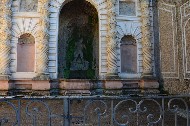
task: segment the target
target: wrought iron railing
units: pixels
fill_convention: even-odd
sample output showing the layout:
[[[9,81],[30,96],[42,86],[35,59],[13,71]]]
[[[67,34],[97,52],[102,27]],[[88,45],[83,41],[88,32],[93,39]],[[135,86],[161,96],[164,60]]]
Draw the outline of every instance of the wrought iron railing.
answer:
[[[45,97],[0,97],[0,125],[3,126],[40,126],[189,126],[189,100],[190,96],[134,96],[136,97],[128,96],[60,96],[56,97],[50,96]]]

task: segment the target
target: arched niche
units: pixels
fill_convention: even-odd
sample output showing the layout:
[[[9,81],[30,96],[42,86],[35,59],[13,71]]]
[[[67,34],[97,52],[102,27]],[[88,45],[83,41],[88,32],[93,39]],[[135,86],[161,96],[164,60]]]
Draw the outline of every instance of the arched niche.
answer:
[[[121,73],[136,74],[137,72],[137,49],[136,40],[133,36],[129,35],[125,35],[121,40],[120,46],[121,62]]]
[[[75,0],[67,2],[64,6],[63,6],[59,16],[59,26],[58,49],[58,74],[59,78],[80,79],[91,79],[96,77],[98,73],[99,61],[99,36],[98,13],[96,9],[92,4],[87,1],[83,0]]]
[[[35,38],[30,34],[26,33],[22,35],[18,38],[17,49],[17,72],[34,72],[35,60]]]

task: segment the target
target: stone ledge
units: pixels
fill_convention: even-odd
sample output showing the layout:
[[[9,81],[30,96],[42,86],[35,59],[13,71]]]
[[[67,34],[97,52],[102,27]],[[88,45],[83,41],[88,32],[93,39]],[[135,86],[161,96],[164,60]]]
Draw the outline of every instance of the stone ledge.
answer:
[[[10,78],[10,76],[8,75],[0,75],[0,80],[9,80]]]
[[[140,88],[145,89],[143,88],[154,89],[158,89],[159,87],[159,83],[155,80],[141,80],[140,84]]]

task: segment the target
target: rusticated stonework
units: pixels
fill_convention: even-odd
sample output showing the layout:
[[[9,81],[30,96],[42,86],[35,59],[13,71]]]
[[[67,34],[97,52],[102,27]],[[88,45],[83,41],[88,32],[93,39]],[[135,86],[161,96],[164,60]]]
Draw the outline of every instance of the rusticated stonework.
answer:
[[[109,75],[116,75],[118,71],[117,68],[117,56],[116,49],[117,45],[116,40],[116,21],[115,17],[116,17],[115,7],[115,3],[116,1],[109,0],[108,2],[107,0],[108,16],[108,24],[107,29],[108,33],[107,38],[107,70],[108,68],[107,73]]]
[[[41,29],[39,29],[38,34],[37,34],[39,38],[39,40],[37,44],[37,48],[38,52],[37,56],[36,71],[39,75],[48,73],[48,49],[49,45],[48,47],[49,35],[48,31],[49,29],[49,12],[48,8],[49,0],[39,0],[39,4],[40,4],[38,8],[38,12],[40,13],[40,21],[39,23],[41,27]]]
[[[140,4],[141,8],[141,14],[142,12],[141,19],[142,25],[141,29],[142,33],[142,45],[143,61],[143,76],[152,76],[153,73],[152,68],[152,55],[151,53],[152,49],[151,45],[150,30],[150,24],[149,7],[149,0],[141,0]]]
[[[10,74],[9,72],[10,56],[9,57],[10,53],[10,48],[11,50],[10,46],[11,32],[10,30],[12,26],[11,17],[12,12],[11,11],[11,0],[1,0],[0,3],[0,11],[1,9],[0,14],[0,37],[1,35],[0,40],[0,75],[3,76]]]

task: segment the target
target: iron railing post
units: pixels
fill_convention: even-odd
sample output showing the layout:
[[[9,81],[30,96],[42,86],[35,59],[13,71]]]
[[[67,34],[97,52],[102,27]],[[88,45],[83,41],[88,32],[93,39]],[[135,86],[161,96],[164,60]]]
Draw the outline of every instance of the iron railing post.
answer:
[[[18,103],[18,107],[16,115],[17,113],[17,120],[18,126],[22,125],[21,124],[21,100],[19,98]]]
[[[165,112],[164,114],[165,110],[165,105],[164,98],[162,98],[162,126],[164,126],[164,120]]]
[[[70,100],[68,98],[64,98],[64,102],[63,100],[64,104],[64,109],[63,107],[64,111],[63,109],[64,113],[64,126],[70,126]]]

